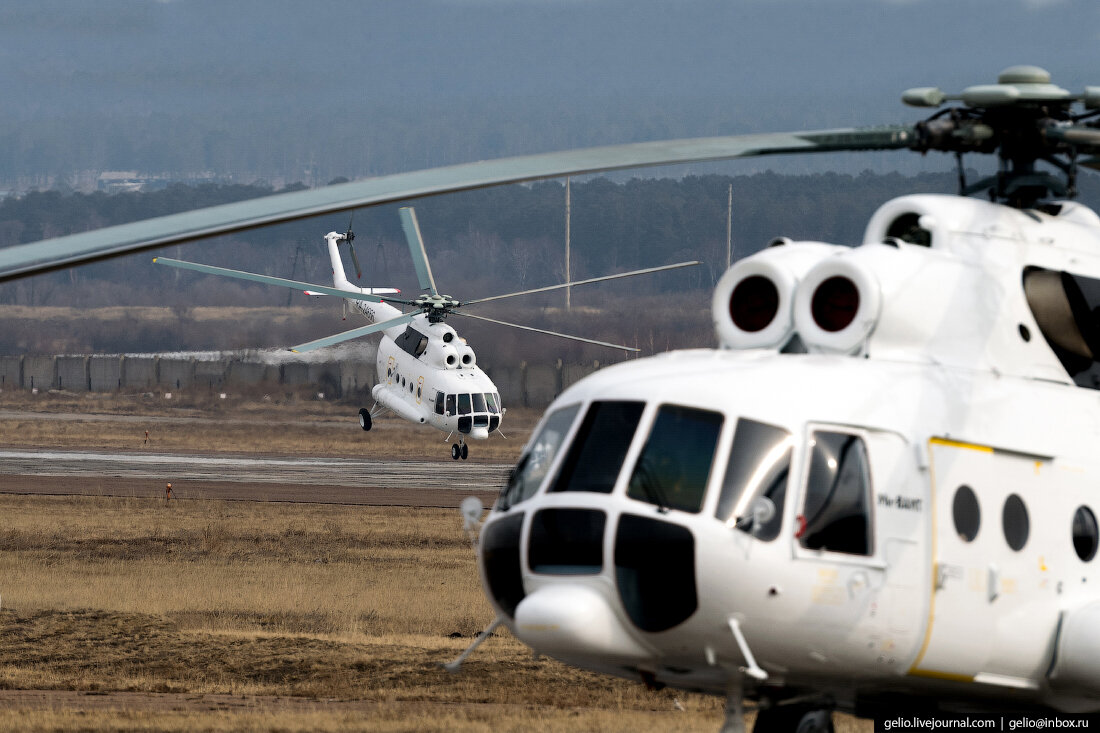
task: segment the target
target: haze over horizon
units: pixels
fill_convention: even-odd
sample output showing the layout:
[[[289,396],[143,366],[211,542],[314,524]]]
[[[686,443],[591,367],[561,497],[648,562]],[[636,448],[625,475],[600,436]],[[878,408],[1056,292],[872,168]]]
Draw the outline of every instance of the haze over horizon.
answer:
[[[912,122],[926,116],[898,101],[905,87],[936,85],[948,90],[994,81],[1004,67],[1024,63],[1046,67],[1056,83],[1076,93],[1092,83],[1100,31],[1100,7],[1080,0],[839,0],[835,2],[692,0],[673,3],[654,0],[422,0],[418,2],[320,0],[306,4],[265,0],[104,0],[91,5],[73,0],[48,0],[0,8],[0,182],[10,185],[67,185],[89,171],[124,170],[215,177],[223,180],[322,183],[338,176],[357,177],[508,155],[650,139]],[[719,170],[740,173],[769,169],[795,173],[823,170],[946,170],[954,163],[946,156],[893,155],[741,161]]]

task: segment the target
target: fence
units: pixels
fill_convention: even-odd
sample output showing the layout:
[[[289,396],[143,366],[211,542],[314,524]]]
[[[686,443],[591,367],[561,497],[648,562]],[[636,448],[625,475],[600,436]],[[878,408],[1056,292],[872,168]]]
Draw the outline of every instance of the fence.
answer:
[[[175,391],[199,390],[224,391],[267,384],[311,388],[337,399],[368,398],[375,381],[375,363],[357,360],[269,363],[244,359],[202,359],[173,356],[36,356],[0,356],[0,389],[63,390],[73,392],[149,391],[156,389]],[[560,361],[554,365],[522,363],[518,365],[483,368],[497,386],[505,405],[544,407],[566,387],[598,369],[600,363],[563,365]]]

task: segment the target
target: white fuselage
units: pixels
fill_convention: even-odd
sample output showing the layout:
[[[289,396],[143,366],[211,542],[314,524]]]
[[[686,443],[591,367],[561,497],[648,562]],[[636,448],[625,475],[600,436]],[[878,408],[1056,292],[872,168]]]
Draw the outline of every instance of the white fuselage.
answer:
[[[415,423],[426,424],[443,431],[477,439],[485,439],[499,427],[503,414],[499,393],[495,385],[477,364],[473,349],[445,322],[431,323],[426,314],[420,314],[411,323],[384,329],[378,346],[376,364],[378,380],[371,393],[375,400],[401,417]],[[392,305],[354,299],[347,300],[369,323],[380,323],[399,316],[403,313]],[[372,289],[357,287],[347,280],[337,246],[341,234],[333,232],[326,236],[333,268],[334,287],[372,294]]]
[[[775,275],[784,325],[750,330],[718,327],[725,349],[678,352],[610,367],[575,384],[552,403],[482,532],[480,562],[485,592],[517,637],[538,651],[598,671],[722,694],[743,683],[750,698],[827,694],[843,709],[875,710],[904,693],[941,705],[1036,705],[1071,711],[1100,710],[1100,575],[1096,571],[1096,512],[1100,512],[1100,392],[1074,382],[1051,343],[1078,348],[1065,326],[1088,311],[1053,308],[1023,284],[1035,271],[1078,275],[1087,298],[1092,280],[1100,287],[1100,220],[1083,207],[1068,207],[1057,216],[951,197],[917,196],[890,201],[873,217],[863,246],[852,249],[814,243],[787,243],[740,262],[714,311],[716,322],[732,319],[728,299],[747,275]],[[861,287],[851,326],[829,331],[818,300],[799,290],[838,275]],[[883,239],[907,215],[931,236],[931,247]]]

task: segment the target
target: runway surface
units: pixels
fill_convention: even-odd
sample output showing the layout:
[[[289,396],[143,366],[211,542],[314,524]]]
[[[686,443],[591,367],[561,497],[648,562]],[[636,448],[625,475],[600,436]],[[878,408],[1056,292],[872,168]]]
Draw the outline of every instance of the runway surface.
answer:
[[[465,496],[474,495],[490,501],[505,483],[510,466],[462,462],[379,460],[338,458],[227,456],[0,449],[0,493],[79,494],[126,496],[163,496],[165,482],[172,482],[174,499],[190,498],[425,506],[457,506]]]

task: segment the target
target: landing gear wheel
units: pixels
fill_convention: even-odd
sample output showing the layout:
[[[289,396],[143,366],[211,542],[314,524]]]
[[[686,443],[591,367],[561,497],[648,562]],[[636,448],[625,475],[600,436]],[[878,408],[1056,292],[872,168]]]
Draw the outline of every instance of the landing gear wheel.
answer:
[[[835,733],[830,711],[826,709],[808,707],[800,705],[786,705],[758,711],[753,733],[829,733]]]
[[[468,457],[468,444],[462,444],[460,448],[460,455],[462,460],[466,460]]]
[[[365,408],[361,408],[359,411],[359,424],[364,431],[368,431],[371,430],[372,424],[372,419],[369,411]]]
[[[458,460],[460,456],[460,449],[458,444],[452,444],[451,449],[451,456],[453,460]]]

